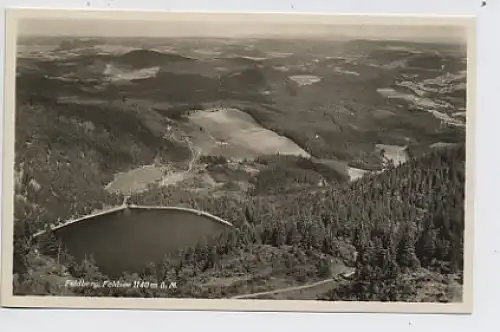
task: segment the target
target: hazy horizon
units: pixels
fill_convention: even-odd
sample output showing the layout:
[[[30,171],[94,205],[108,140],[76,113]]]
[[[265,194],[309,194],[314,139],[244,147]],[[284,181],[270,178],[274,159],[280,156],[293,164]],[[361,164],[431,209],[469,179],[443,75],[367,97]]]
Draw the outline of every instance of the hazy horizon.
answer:
[[[247,21],[228,21],[224,22],[184,20],[157,21],[152,20],[108,19],[47,19],[30,18],[19,20],[18,35],[22,37],[87,37],[91,38],[116,37],[139,37],[162,38],[172,37],[231,38],[320,38],[345,39],[372,39],[432,42],[466,43],[467,37],[466,28],[460,25],[452,26],[421,25],[417,26],[401,25],[372,25],[354,24],[346,25],[342,24],[273,22]]]

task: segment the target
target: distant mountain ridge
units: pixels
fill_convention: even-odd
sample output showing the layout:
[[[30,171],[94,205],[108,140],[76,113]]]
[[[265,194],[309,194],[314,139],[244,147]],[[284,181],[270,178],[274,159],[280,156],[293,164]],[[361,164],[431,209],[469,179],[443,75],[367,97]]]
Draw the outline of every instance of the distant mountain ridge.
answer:
[[[167,63],[174,62],[191,61],[195,61],[196,59],[185,57],[181,55],[173,53],[165,53],[154,50],[142,49],[130,51],[122,55],[114,56],[109,60],[119,63],[119,64],[131,66],[135,68],[141,68],[161,65]]]

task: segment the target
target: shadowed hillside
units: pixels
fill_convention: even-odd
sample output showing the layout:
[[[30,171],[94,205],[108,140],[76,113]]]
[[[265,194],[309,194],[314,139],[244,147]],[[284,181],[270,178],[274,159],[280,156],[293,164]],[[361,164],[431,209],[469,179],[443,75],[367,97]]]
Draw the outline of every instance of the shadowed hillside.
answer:
[[[122,55],[110,58],[109,60],[118,64],[130,66],[134,68],[142,68],[147,67],[160,66],[174,62],[193,61],[193,59],[187,58],[177,54],[169,53],[163,53],[151,50],[145,50],[141,49],[128,52]]]
[[[105,107],[66,105],[38,102],[37,106],[21,105],[17,107],[16,118],[16,172],[18,176],[18,186],[16,190],[19,200],[15,215],[15,220],[27,217],[22,209],[29,209],[29,219],[33,218],[42,224],[48,221],[63,220],[73,215],[82,215],[105,206],[116,204],[120,198],[106,192],[103,187],[113,179],[114,174],[140,165],[153,163],[157,158],[179,163],[187,160],[190,156],[189,149],[177,142],[165,140],[162,136],[164,127],[154,128],[149,125],[147,113],[137,113],[114,107]]]

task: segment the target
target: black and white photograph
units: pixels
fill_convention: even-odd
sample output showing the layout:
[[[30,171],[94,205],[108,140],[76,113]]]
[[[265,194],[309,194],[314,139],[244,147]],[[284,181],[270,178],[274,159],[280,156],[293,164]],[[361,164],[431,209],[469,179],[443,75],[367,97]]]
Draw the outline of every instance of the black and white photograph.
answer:
[[[332,311],[389,310],[461,312],[471,311],[472,243],[472,146],[475,20],[465,17],[224,13],[174,13],[77,10],[9,9],[7,15],[3,172],[2,305],[121,308]]]

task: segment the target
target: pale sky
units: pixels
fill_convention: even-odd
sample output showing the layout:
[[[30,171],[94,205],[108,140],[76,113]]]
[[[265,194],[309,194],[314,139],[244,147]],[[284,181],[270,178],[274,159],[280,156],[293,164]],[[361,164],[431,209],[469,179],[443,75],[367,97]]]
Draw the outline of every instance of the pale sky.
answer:
[[[466,38],[466,31],[463,26],[453,25],[434,26],[428,25],[371,25],[352,24],[348,25],[336,23],[313,23],[309,22],[299,23],[268,21],[259,21],[246,19],[219,19],[214,18],[198,20],[184,18],[164,20],[99,19],[73,18],[69,19],[57,18],[26,18],[19,20],[18,31],[21,36],[61,36],[112,37],[223,37],[231,38],[246,37],[311,37],[336,38],[397,39],[407,40],[464,42]]]

